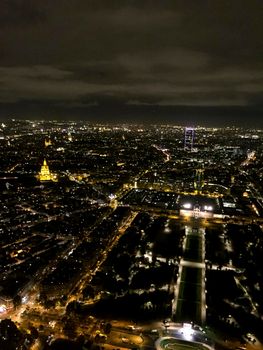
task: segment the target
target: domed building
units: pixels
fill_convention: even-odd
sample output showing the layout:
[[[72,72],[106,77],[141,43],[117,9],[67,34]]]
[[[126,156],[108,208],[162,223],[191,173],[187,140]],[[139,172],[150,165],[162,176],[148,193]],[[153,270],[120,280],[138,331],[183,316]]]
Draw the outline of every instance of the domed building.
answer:
[[[47,163],[46,159],[44,159],[43,164],[41,167],[41,169],[37,177],[41,182],[51,181],[56,182],[58,181],[57,176],[57,175],[50,172],[49,167]]]

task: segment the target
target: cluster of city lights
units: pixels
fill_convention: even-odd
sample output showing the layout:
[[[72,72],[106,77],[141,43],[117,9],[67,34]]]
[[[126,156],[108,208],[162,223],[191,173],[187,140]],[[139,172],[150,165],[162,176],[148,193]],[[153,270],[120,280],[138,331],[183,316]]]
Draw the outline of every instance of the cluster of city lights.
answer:
[[[204,208],[205,211],[212,211],[213,209],[214,208],[210,205],[205,205]]]
[[[206,211],[213,211],[213,206],[211,205],[204,205],[203,210]],[[188,203],[185,203],[181,206],[185,209],[192,209],[192,204],[187,202]]]
[[[192,208],[192,204],[190,203],[184,203],[183,206],[184,209],[191,209]]]
[[[0,314],[3,313],[5,313],[7,309],[5,305],[0,305]]]

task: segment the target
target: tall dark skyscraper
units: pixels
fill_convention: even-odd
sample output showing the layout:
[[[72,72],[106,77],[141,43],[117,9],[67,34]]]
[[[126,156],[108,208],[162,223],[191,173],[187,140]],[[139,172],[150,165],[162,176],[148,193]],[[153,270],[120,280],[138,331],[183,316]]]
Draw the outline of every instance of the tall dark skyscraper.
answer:
[[[184,136],[184,149],[187,151],[192,151],[194,143],[194,128],[190,127],[186,127],[185,129]]]

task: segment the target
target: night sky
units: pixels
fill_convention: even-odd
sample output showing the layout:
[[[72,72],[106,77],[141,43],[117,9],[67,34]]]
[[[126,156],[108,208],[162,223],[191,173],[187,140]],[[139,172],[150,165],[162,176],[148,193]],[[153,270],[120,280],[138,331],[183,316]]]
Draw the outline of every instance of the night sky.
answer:
[[[240,125],[256,127],[263,127],[263,0],[122,0],[0,0],[0,118],[67,119],[79,119],[102,122],[167,122],[176,124],[229,125]]]

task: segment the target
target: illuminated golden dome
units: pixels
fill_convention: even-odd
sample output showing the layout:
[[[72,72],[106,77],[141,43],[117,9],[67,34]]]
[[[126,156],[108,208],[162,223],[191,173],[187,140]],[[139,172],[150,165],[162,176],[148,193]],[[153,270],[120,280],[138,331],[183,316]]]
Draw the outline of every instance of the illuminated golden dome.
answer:
[[[51,181],[55,182],[58,181],[56,175],[51,173],[47,164],[46,158],[45,160],[44,158],[43,164],[39,173],[38,177],[40,181]]]

